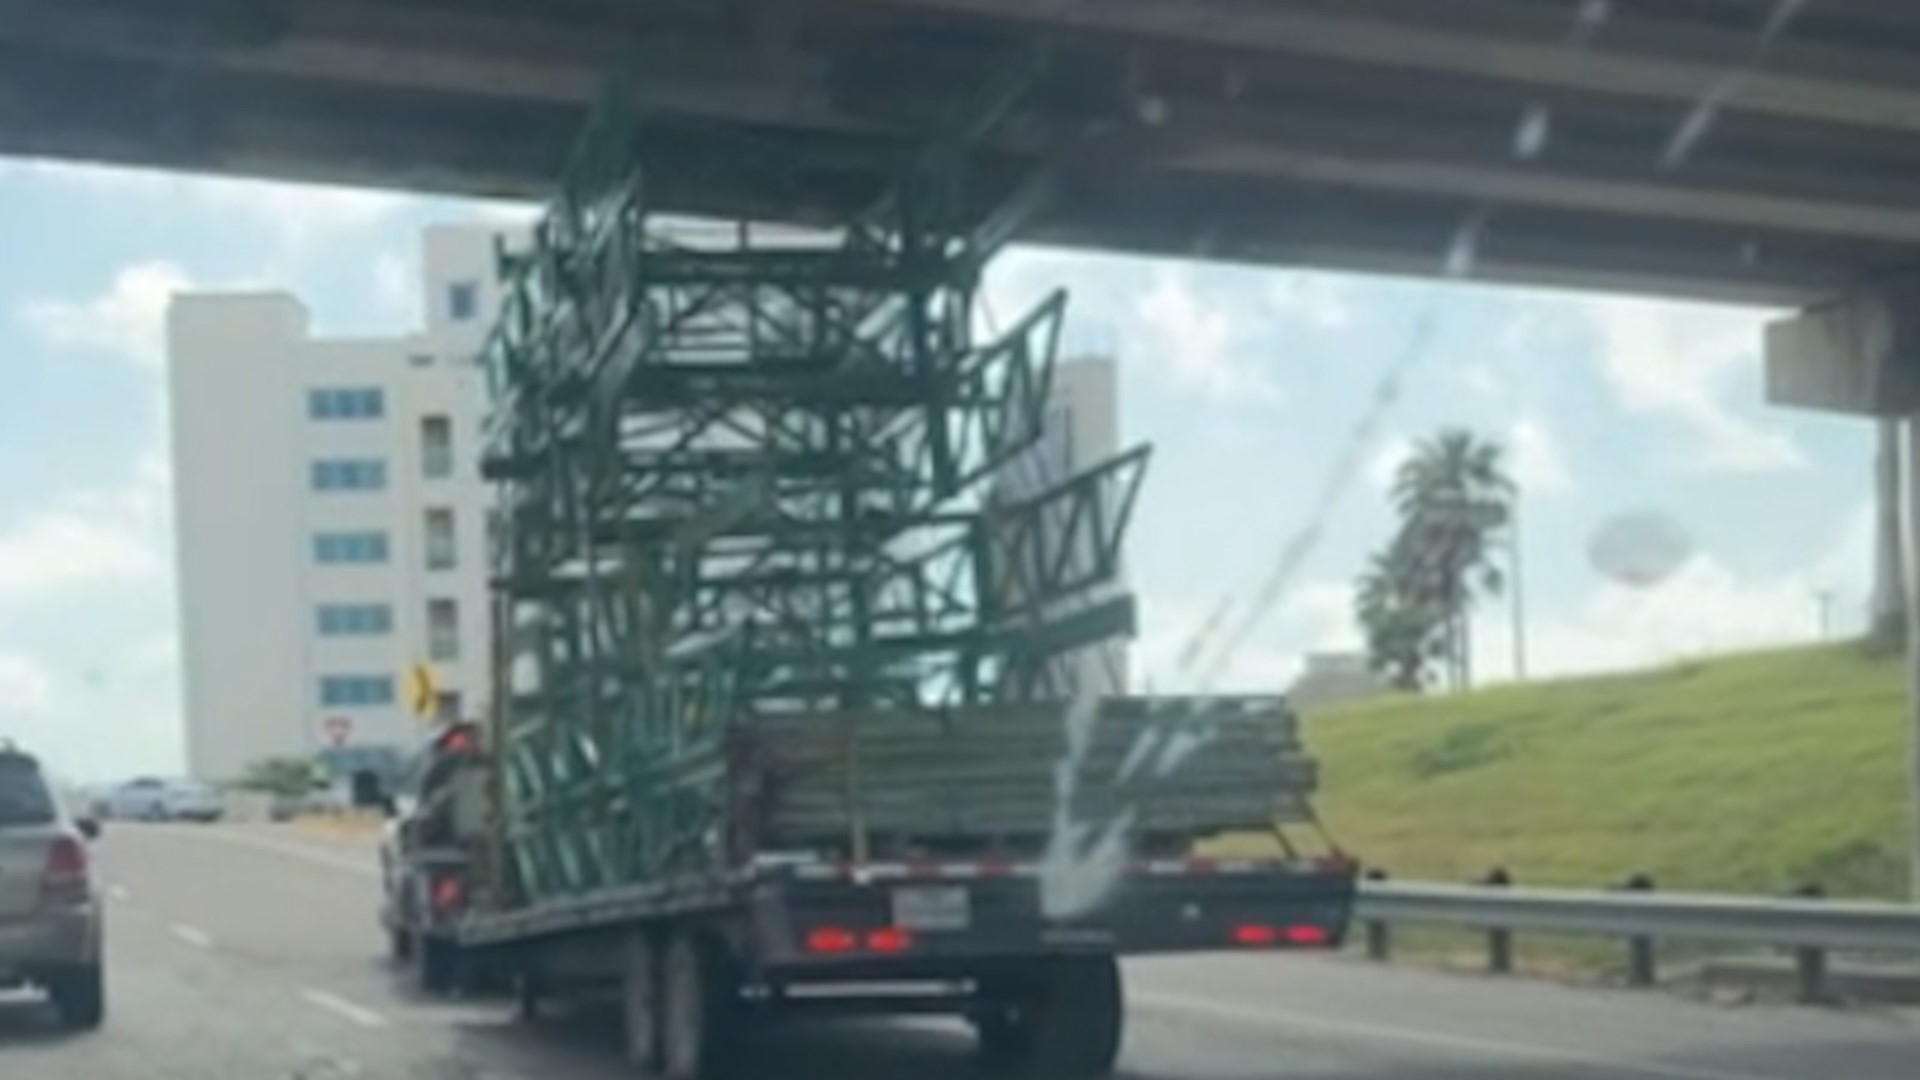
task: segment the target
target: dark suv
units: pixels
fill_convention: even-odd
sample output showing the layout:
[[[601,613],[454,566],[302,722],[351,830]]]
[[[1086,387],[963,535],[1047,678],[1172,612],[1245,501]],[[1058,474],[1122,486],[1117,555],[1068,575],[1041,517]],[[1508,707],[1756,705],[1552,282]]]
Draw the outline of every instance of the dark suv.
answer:
[[[74,821],[61,804],[36,759],[0,741],[0,989],[30,984],[46,991],[64,1024],[74,1028],[96,1028],[104,1018],[105,1000],[102,964],[102,917],[90,875],[87,842],[98,830],[91,820]]]

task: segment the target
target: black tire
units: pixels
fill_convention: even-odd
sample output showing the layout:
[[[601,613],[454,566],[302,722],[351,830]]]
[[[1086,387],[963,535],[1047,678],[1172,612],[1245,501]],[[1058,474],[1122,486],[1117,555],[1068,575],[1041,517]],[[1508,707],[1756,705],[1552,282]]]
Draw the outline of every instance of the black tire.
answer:
[[[63,970],[47,977],[46,988],[52,1004],[64,1027],[75,1030],[91,1030],[100,1027],[105,1017],[105,990],[103,969],[98,965]]]
[[[659,1013],[660,1074],[668,1080],[713,1080],[726,1075],[736,1056],[742,1020],[735,970],[719,946],[691,934],[678,934],[670,941],[661,966]]]
[[[413,956],[420,989],[432,995],[449,995],[460,987],[464,968],[464,959],[457,944],[425,934],[413,936]]]
[[[415,947],[414,937],[406,928],[393,928],[388,931],[389,956],[395,962],[404,963],[412,959]]]
[[[516,1018],[523,1023],[531,1023],[540,1020],[544,998],[542,987],[538,978],[533,972],[523,971],[512,977],[512,988],[515,998]]]
[[[1118,962],[1111,956],[1061,957],[1047,963],[1032,1001],[1031,1026],[1031,1062],[1038,1076],[1088,1078],[1110,1076],[1118,1059],[1124,1020],[1124,999]]]
[[[996,1070],[1018,1067],[1031,1062],[1035,1044],[1033,1027],[1028,1016],[1016,1007],[995,1008],[974,1017],[972,1021],[977,1039],[977,1056],[983,1066]]]

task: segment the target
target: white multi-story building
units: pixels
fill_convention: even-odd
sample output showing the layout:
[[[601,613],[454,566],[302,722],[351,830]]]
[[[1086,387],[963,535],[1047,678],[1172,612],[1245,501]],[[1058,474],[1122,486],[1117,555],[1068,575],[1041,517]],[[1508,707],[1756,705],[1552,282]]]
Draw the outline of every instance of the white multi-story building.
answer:
[[[408,670],[423,664],[433,673],[439,715],[478,715],[489,692],[485,548],[487,494],[477,472],[485,387],[475,359],[497,305],[494,229],[436,226],[424,237],[425,328],[412,336],[378,339],[316,339],[301,301],[282,292],[189,294],[176,298],[168,313],[168,352],[186,741],[190,772],[208,780],[233,777],[255,760],[328,751],[343,763],[376,759],[417,746],[424,723],[405,702]]]
[[[1082,357],[1056,363],[1040,441],[1002,468],[993,485],[996,498],[1017,499],[1042,492],[1078,472],[1098,464],[1120,451],[1117,368],[1112,358]],[[1076,694],[1117,695],[1128,691],[1128,642],[1115,639],[1062,658],[1064,681]]]

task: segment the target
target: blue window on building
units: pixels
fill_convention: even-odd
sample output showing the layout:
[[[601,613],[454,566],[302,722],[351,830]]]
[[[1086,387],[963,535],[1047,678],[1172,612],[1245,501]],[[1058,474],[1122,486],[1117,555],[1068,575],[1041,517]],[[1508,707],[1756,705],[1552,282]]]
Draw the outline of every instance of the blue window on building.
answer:
[[[468,321],[476,317],[478,310],[478,288],[475,282],[462,281],[451,283],[448,287],[447,298],[449,319],[458,322]]]
[[[393,704],[395,694],[394,681],[391,677],[358,675],[322,676],[319,682],[320,704],[324,707],[377,706]]]
[[[387,482],[387,464],[381,459],[321,459],[310,464],[310,487],[316,491],[375,491],[385,489]]]
[[[326,532],[315,534],[313,539],[313,561],[322,564],[373,564],[386,563],[390,556],[390,543],[387,533],[370,531],[366,532]]]
[[[365,388],[317,388],[308,390],[308,416],[316,420],[351,420],[378,419],[384,416],[384,393],[379,387]]]
[[[392,610],[389,604],[338,604],[334,605],[319,605],[316,609],[317,630],[321,636],[364,636],[385,635],[392,631]]]

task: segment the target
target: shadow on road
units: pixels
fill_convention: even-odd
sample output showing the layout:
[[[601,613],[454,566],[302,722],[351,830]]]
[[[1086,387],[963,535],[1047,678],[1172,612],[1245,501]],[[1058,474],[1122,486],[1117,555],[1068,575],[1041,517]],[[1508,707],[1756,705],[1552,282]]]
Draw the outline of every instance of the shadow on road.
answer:
[[[1292,1043],[1223,1041],[1197,1029],[1181,1032],[1159,1028],[1126,1053],[1119,1080],[1597,1080],[1619,1076],[1804,1076],[1818,1071],[1751,1072],[1744,1066],[1733,1069],[1630,1061],[1501,1059],[1473,1054],[1425,1054],[1389,1044],[1308,1039]],[[991,1075],[974,1059],[972,1038],[959,1022],[793,1020],[756,1029],[732,1075],[737,1080],[792,1080],[796,1076],[822,1076],[842,1080],[980,1080]],[[512,1022],[461,1025],[459,1058],[500,1067],[510,1062],[553,1080],[628,1080],[636,1074],[622,1059],[618,1012],[610,1006],[586,1006],[530,1024]],[[1828,1062],[1860,1066],[1859,1076],[1911,1076],[1885,1045],[1840,1042],[1804,1047],[1788,1044],[1777,1048],[1783,1061]]]
[[[907,1075],[919,1080],[980,1080],[982,1073],[972,1056],[972,1039],[958,1021],[793,1020],[759,1024],[741,1047],[742,1056],[732,1074],[742,1080],[791,1080],[796,1074],[830,1076],[838,1080],[896,1080]],[[613,1004],[587,1004],[528,1023],[467,1024],[459,1028],[460,1058],[496,1062],[517,1059],[541,1063],[545,1075],[570,1080],[635,1075],[623,1059],[620,1019]]]
[[[39,996],[25,993],[0,992],[0,1053],[19,1044],[41,1046],[84,1037],[84,1033],[74,1032],[62,1027],[52,1009]]]

